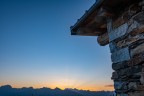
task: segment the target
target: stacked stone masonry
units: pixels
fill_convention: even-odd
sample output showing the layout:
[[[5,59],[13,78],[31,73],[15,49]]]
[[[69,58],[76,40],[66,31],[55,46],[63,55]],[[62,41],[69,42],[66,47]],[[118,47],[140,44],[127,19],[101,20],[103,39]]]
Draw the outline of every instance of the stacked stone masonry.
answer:
[[[117,18],[116,19],[110,18],[107,21],[107,26],[109,38],[109,43],[111,55],[111,59],[113,63],[112,66],[112,67],[114,71],[112,75],[112,80],[114,80],[114,85],[115,91],[117,95],[115,96],[144,96],[144,9],[144,1],[142,1],[137,4],[134,4],[127,7],[124,12],[122,12],[120,16]]]

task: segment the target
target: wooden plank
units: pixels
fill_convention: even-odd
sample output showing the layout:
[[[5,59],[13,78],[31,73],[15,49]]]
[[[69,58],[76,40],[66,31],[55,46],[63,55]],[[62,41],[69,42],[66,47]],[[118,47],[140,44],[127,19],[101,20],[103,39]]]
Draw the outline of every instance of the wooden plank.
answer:
[[[126,34],[126,33],[128,29],[128,24],[126,23],[113,30],[109,33],[109,37],[110,41],[112,41]]]
[[[122,18],[122,16],[118,17],[113,23],[112,28],[114,28],[114,29],[118,27],[127,22],[127,21]]]
[[[98,35],[97,42],[100,44],[98,45],[104,46],[108,44],[109,43],[109,39],[108,32],[107,32],[103,34],[99,36]]]
[[[144,52],[144,43],[140,45],[135,48],[130,50],[131,57],[135,57],[134,56]]]
[[[98,16],[100,16],[108,18],[109,17],[113,17],[115,15],[113,13],[102,7],[101,7],[97,13]]]
[[[113,53],[112,52],[111,59],[113,63],[116,63],[121,62],[127,60],[131,59],[130,58],[129,49],[128,47],[121,49]]]
[[[97,36],[106,32],[106,29],[105,28],[101,28],[93,29],[89,27],[80,27],[77,31],[77,35],[91,36]]]

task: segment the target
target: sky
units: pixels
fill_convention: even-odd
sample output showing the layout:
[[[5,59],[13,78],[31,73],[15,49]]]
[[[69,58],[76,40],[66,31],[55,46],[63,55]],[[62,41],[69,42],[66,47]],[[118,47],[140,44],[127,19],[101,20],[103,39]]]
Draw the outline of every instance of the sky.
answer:
[[[111,64],[109,46],[105,46],[103,47],[97,44],[97,37],[93,36],[71,36],[70,31],[70,26],[74,25],[79,18],[85,13],[85,10],[88,10],[95,2],[95,0],[0,0],[0,86],[3,85],[9,84],[16,88],[25,87],[29,87],[31,86],[35,88],[47,87],[52,88],[58,87],[63,89],[66,88],[75,88],[87,90],[113,90],[113,87],[105,87],[108,85],[112,85],[114,81],[110,80],[112,71]]]

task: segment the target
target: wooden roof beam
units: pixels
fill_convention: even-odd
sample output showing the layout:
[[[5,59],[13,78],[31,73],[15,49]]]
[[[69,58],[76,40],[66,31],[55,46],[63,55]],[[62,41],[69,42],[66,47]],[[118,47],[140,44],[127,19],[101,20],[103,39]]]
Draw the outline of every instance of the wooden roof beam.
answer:
[[[109,44],[109,39],[108,32],[107,32],[103,34],[99,36],[98,35],[97,42],[100,44],[98,45],[104,46],[108,44]]]
[[[85,35],[90,36],[97,36],[102,34],[106,32],[107,31],[106,28],[98,28],[94,29],[87,27],[81,27],[77,30],[76,34],[77,32],[77,35],[82,35],[87,36]]]

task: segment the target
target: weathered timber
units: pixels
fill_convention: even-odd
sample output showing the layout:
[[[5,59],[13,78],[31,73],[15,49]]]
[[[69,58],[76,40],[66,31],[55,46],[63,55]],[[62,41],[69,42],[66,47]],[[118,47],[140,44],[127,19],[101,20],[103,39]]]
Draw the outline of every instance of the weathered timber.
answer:
[[[117,28],[112,30],[109,34],[110,41],[112,41],[126,34],[126,33],[128,29],[128,24],[126,23],[122,25]]]
[[[122,16],[121,16],[115,20],[112,25],[113,30],[114,29],[118,27],[127,22],[127,20],[124,20]]]
[[[135,57],[134,56],[144,52],[144,43],[140,45],[133,49],[132,48],[130,52],[131,56],[131,57]]]
[[[98,35],[97,42],[102,46],[104,46],[108,44],[109,43],[109,39],[108,34],[107,32],[103,34],[99,36]]]
[[[114,14],[105,8],[101,7],[98,12],[98,14],[97,12],[98,16],[106,17],[107,18],[115,16],[114,15]]]
[[[142,53],[143,54],[137,55],[137,56],[133,58],[128,61],[121,62],[117,63],[113,63],[112,66],[113,71],[114,70],[117,70],[126,68],[131,67],[136,65],[141,64],[144,62],[144,54]]]
[[[113,53],[112,52],[111,58],[113,63],[116,63],[121,62],[127,60],[131,59],[130,58],[129,49],[128,47],[121,49]]]
[[[81,27],[77,30],[77,34],[80,35],[94,36],[98,36],[96,35],[104,33],[106,32],[106,29],[105,28],[101,28],[93,29],[89,27]]]
[[[144,40],[144,34],[139,34],[133,37],[129,37],[123,40],[118,42],[117,45],[119,47],[124,47],[128,46],[134,42],[138,41],[139,40]]]

